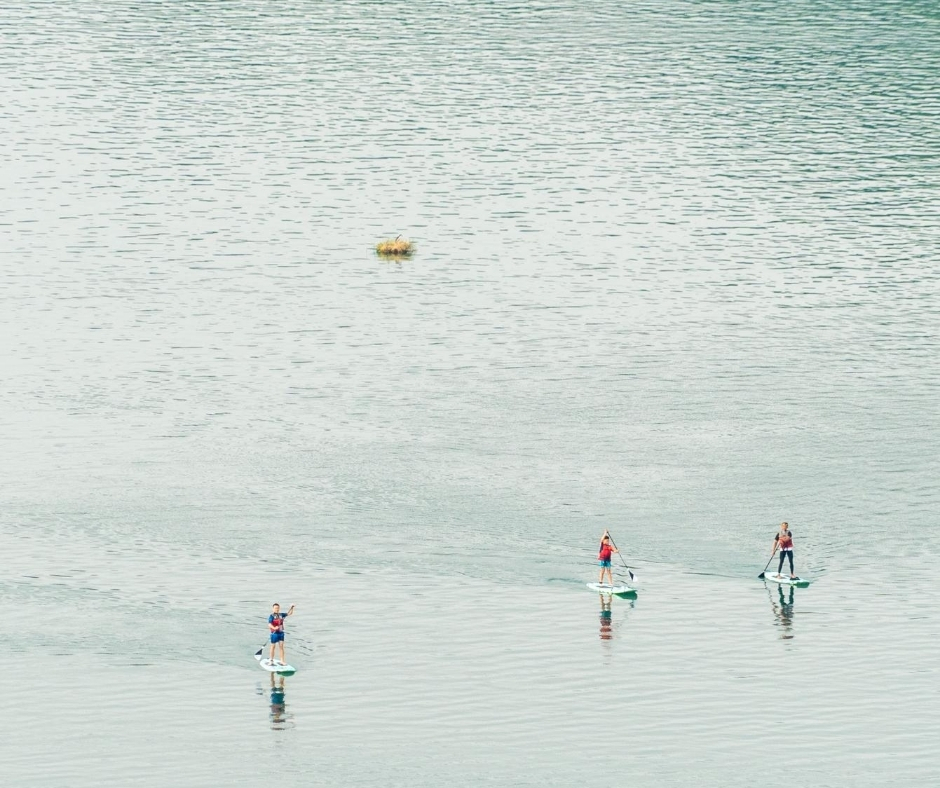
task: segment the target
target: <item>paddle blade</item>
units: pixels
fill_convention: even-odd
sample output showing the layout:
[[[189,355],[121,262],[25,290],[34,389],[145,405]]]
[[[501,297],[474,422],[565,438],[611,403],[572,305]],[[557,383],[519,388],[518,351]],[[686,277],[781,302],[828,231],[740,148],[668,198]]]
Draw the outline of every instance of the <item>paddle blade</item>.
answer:
[[[631,582],[635,582],[636,581],[636,577],[635,573],[629,570],[628,571],[628,572]]]
[[[758,576],[758,579],[764,579],[765,577],[765,572],[761,572]]]
[[[254,655],[256,659],[261,660],[263,655],[264,647],[262,646]]]

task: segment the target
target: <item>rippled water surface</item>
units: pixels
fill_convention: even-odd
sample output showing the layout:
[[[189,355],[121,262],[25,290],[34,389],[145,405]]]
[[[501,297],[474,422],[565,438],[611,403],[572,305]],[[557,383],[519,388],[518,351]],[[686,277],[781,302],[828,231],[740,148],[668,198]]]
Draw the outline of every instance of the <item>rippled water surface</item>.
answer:
[[[927,785],[938,775],[940,587],[934,573],[940,505],[940,18],[934,2],[292,2],[7,2],[0,3],[0,530],[0,629],[16,662],[0,677],[0,783],[18,786],[493,785],[751,786],[763,778],[817,786]],[[638,576],[638,598],[606,602],[588,592],[597,538],[608,526]],[[272,681],[250,658],[263,641],[272,600],[298,604],[286,639],[296,675]],[[780,519],[794,529],[798,570],[813,583],[791,591],[757,581]],[[401,233],[417,242],[417,255],[397,263],[375,257],[375,242]]]

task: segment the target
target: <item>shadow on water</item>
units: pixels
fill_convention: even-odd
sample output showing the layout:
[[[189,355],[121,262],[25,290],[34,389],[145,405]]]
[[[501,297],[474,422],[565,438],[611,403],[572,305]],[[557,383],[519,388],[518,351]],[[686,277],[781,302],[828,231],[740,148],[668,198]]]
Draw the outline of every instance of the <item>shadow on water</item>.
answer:
[[[793,625],[795,594],[795,586],[787,586],[788,592],[784,593],[784,586],[775,584],[776,594],[770,584],[765,583],[775,618],[775,625],[782,629],[780,639],[789,640],[794,638]]]

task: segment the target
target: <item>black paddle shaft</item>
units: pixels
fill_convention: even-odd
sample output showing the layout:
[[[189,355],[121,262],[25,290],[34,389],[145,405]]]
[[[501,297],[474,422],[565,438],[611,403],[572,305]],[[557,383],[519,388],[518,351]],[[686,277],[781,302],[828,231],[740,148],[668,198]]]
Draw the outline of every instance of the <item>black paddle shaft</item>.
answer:
[[[764,579],[766,571],[769,567],[774,558],[776,553],[776,549],[775,549],[767,563],[763,571],[758,575],[758,579]]]

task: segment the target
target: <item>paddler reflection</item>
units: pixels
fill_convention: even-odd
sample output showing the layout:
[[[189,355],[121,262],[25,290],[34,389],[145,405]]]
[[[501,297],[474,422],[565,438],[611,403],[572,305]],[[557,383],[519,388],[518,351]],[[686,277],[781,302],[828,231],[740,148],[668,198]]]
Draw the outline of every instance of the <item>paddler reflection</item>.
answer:
[[[771,598],[771,602],[777,625],[782,628],[781,639],[791,639],[794,637],[792,629],[794,612],[795,590],[795,586],[788,586],[788,592],[785,597],[784,586],[776,586],[777,592],[776,598],[772,591],[768,589]]]
[[[599,616],[600,626],[599,634],[602,641],[608,641],[612,640],[614,636],[613,605],[614,596],[606,593],[599,594],[600,612]],[[619,606],[625,606],[632,609],[635,605],[635,598],[620,598],[617,603]]]
[[[612,612],[611,608],[612,600],[611,596],[600,594],[600,636],[601,640],[611,640],[613,631],[612,626]]]
[[[272,673],[270,675],[270,719],[272,728],[277,729],[284,728],[287,721],[285,694],[285,676]]]

